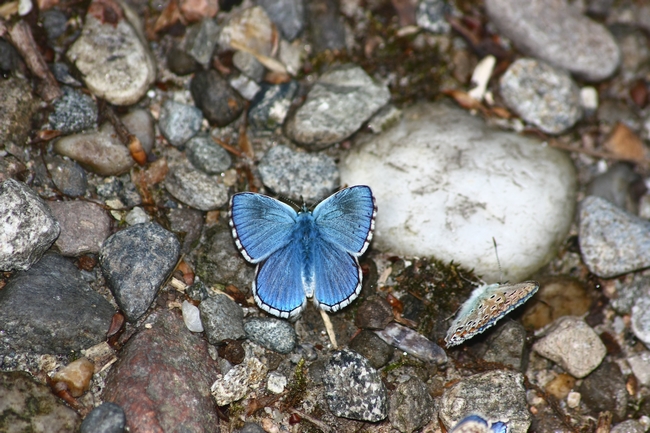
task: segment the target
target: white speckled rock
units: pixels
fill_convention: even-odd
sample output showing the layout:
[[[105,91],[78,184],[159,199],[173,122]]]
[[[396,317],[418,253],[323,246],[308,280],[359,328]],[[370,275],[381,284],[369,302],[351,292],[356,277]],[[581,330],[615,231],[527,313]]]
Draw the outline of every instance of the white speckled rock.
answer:
[[[423,104],[405,110],[401,124],[379,135],[363,137],[341,161],[341,184],[366,184],[372,187],[378,206],[374,246],[379,249],[406,256],[434,256],[442,260],[453,260],[473,269],[487,281],[519,281],[545,265],[554,255],[556,248],[564,239],[572,221],[575,204],[575,171],[571,161],[564,153],[544,146],[539,140],[489,128],[483,121],[447,104]],[[498,251],[504,274],[500,276],[492,240],[493,236],[499,244]]]
[[[142,33],[141,24],[136,14],[122,3],[124,17],[117,16],[117,23],[101,22],[93,13],[101,14],[101,4],[96,8],[94,2],[89,9],[80,37],[73,43],[67,53],[67,57],[79,69],[88,88],[97,96],[117,105],[129,105],[138,101],[146,92],[155,79],[155,62]]]

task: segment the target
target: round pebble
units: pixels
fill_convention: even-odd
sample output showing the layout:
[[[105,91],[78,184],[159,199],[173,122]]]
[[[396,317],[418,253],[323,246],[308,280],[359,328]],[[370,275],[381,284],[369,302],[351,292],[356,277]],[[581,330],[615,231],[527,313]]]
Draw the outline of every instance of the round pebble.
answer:
[[[73,397],[79,397],[89,390],[91,380],[94,373],[95,367],[94,363],[85,357],[82,357],[70,363],[55,373],[52,377],[53,384],[61,382],[65,383],[68,390]]]
[[[483,121],[447,104],[419,104],[406,110],[400,123],[384,133],[361,138],[339,164],[342,185],[366,184],[370,186],[376,199],[378,210],[373,241],[374,248],[405,256],[433,256],[472,268],[487,281],[521,281],[555,257],[557,246],[563,242],[572,222],[575,204],[576,180],[573,164],[564,153],[544,146],[536,139],[488,128]],[[492,239],[498,242],[498,252],[503,271],[499,269]]]
[[[187,328],[193,332],[203,332],[204,330],[200,317],[200,312],[198,308],[194,305],[185,300],[184,300],[182,304],[182,309],[183,319]]]
[[[248,114],[248,119],[251,126],[258,129],[273,130],[282,126],[288,113],[292,101],[298,89],[298,84],[294,81],[277,85],[271,85],[263,83],[260,90],[252,101]]]
[[[367,120],[390,100],[390,92],[386,86],[377,83],[359,66],[350,64],[333,69],[322,75],[310,90],[304,103],[288,118],[286,126],[286,134],[293,140],[311,150],[323,149],[347,138],[359,129],[363,123]]]
[[[98,109],[97,105],[92,97],[80,91],[67,86],[62,86],[63,96],[57,99],[53,103],[53,111],[49,117],[49,128],[60,131],[66,134],[77,132],[96,127],[98,113]]]
[[[159,127],[164,137],[174,146],[181,146],[198,133],[201,127],[202,119],[202,113],[198,108],[170,100],[166,100],[161,109],[159,121]]]
[[[139,140],[144,151],[148,154],[150,153],[153,147],[155,139],[154,122],[150,113],[146,110],[136,108],[120,118],[131,134],[135,135]]]
[[[167,175],[164,182],[164,186],[171,195],[178,200],[198,210],[207,211],[214,210],[223,207],[228,201],[228,188],[221,182],[221,178],[217,175],[212,176],[194,169],[188,164],[171,164]]]
[[[270,372],[267,378],[267,390],[274,394],[278,394],[283,393],[285,389],[287,384],[287,378],[283,375],[276,372]]]
[[[415,13],[416,22],[418,26],[430,32],[437,34],[442,34],[447,33],[452,29],[446,17],[451,15],[452,10],[449,4],[442,0],[423,0],[418,3]]]
[[[372,367],[379,370],[389,362],[393,355],[394,349],[374,333],[366,330],[361,330],[349,343],[349,348],[366,358]]]
[[[187,157],[194,167],[208,174],[220,174],[229,168],[232,163],[231,157],[225,149],[218,145],[207,135],[198,135],[187,142],[186,147],[186,153]]]
[[[580,14],[577,9],[564,0],[533,1],[525,0],[489,0],[484,4],[490,20],[502,34],[510,39],[522,52],[575,74],[589,81],[600,81],[612,75],[621,62],[621,53],[611,34],[604,26]]]
[[[85,195],[87,188],[87,180],[85,171],[75,162],[56,156],[45,156],[44,158],[48,172],[53,182],[60,192],[71,197],[79,197]]]
[[[506,105],[528,122],[549,134],[558,134],[563,132],[574,125],[582,117],[582,110],[580,98],[580,90],[567,73],[535,59],[519,59],[510,66],[500,79],[500,91]]]
[[[259,170],[263,184],[277,194],[296,200],[304,200],[308,202],[313,202],[327,197],[339,184],[339,178],[338,169],[333,158],[321,153],[315,153],[297,152],[285,146],[279,145],[270,149],[260,161]]]
[[[610,278],[650,266],[650,256],[646,253],[650,248],[650,223],[624,211],[608,201],[599,197],[589,196],[580,203],[579,224],[579,243],[583,261],[592,273],[604,278]]]
[[[236,365],[229,370],[226,374],[219,374],[211,388],[211,392],[218,406],[226,405],[243,398],[248,392],[250,387],[256,385],[266,377],[268,370],[264,363],[256,358],[247,355],[246,359],[242,364]]]
[[[297,340],[297,336],[295,331],[288,321],[271,318],[252,318],[244,323],[244,328],[247,338],[256,343],[268,349],[276,352],[285,354],[290,353],[294,349]]]
[[[190,85],[190,90],[196,105],[202,112],[206,119],[212,124],[218,126],[226,126],[236,119],[240,115],[244,108],[244,100],[232,89],[227,81],[219,75],[218,71],[212,70],[202,71],[195,74]]]

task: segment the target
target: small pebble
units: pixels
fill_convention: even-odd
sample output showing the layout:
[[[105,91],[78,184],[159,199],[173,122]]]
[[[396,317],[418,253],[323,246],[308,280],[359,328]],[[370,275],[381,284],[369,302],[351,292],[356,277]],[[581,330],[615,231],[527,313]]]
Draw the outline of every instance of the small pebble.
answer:
[[[51,71],[57,81],[62,84],[73,87],[82,87],[83,84],[74,77],[70,71],[69,66],[65,63],[60,62],[56,62],[49,64],[50,71]]]
[[[212,18],[205,18],[199,23],[189,27],[187,33],[185,47],[185,52],[199,63],[204,69],[208,68],[216,45],[218,40],[220,28]]]
[[[206,335],[210,344],[218,345],[225,340],[230,339],[235,340],[245,337],[245,333],[243,325],[243,312],[242,308],[225,294],[218,294],[201,302],[199,306],[201,322],[205,330]]]
[[[485,361],[504,365],[508,365],[518,370],[522,369],[524,362],[524,352],[526,344],[526,331],[523,325],[515,321],[509,320],[499,326],[490,333],[488,344],[486,344],[486,351],[481,355]]]
[[[370,422],[378,422],[388,417],[388,398],[386,388],[379,374],[369,363],[366,359],[357,353],[350,350],[341,350],[333,353],[325,368],[325,373],[322,378],[325,388],[325,398],[330,409],[335,416]]]
[[[320,77],[309,92],[305,101],[287,120],[286,133],[290,138],[311,150],[319,150],[346,139],[355,132],[382,107],[390,100],[390,92],[386,86],[375,82],[361,67],[351,64],[332,69]]]
[[[127,18],[137,19],[137,14],[131,10],[122,17],[114,13],[116,22],[103,22],[91,13],[87,14],[81,34],[66,52],[67,57],[78,69],[85,83],[92,93],[116,105],[131,105],[138,101],[146,92],[155,79],[155,60],[149,51],[148,46],[139,36],[135,28],[141,27],[142,23],[129,23]],[[98,13],[101,13],[101,7],[110,7],[100,5]],[[128,7],[121,3],[122,8]]]
[[[355,324],[358,328],[365,329],[383,329],[393,320],[394,316],[392,307],[385,298],[374,296],[364,300],[359,306],[355,318]]]
[[[285,389],[287,384],[287,378],[283,375],[276,372],[270,372],[267,378],[267,390],[274,394],[278,394],[283,393]]]
[[[247,337],[252,341],[270,350],[284,354],[290,353],[294,349],[297,340],[297,336],[295,331],[288,321],[272,318],[251,318],[244,323],[243,327]]]
[[[185,50],[178,47],[172,47],[168,53],[166,59],[169,70],[175,74],[181,76],[189,75],[199,70],[200,66],[196,59],[186,52]]]
[[[313,46],[313,50],[314,54],[319,54],[329,50],[341,50],[345,48],[345,41],[346,33],[344,21],[340,11],[338,2],[327,0],[314,0],[305,2],[306,22],[307,35]]]
[[[255,54],[270,57],[273,49],[274,29],[273,25],[271,21],[263,8],[259,6],[255,6],[240,11],[232,15],[230,19],[222,26],[218,43],[221,48],[229,47],[234,50],[240,49],[248,51]]]
[[[168,192],[175,198],[185,204],[199,210],[206,211],[214,210],[223,207],[228,201],[228,188],[221,181],[220,175],[209,175],[195,169],[188,164],[170,164],[169,172],[165,179],[164,185]]]
[[[633,185],[642,181],[641,176],[635,172],[629,164],[623,163],[615,163],[606,172],[595,177],[587,186],[586,195],[596,196],[607,200],[619,208],[634,213],[634,205],[635,199],[631,194]]]
[[[433,400],[429,394],[426,386],[421,380],[416,377],[411,377],[407,381],[400,383],[397,387],[391,394],[389,408],[389,418],[392,426],[403,433],[411,433],[422,428],[426,425],[433,419],[435,412],[435,405]]]
[[[264,76],[265,70],[264,66],[259,62],[255,56],[247,52],[241,51],[237,51],[233,56],[233,65],[246,76],[255,82],[260,82]]]
[[[250,422],[248,422],[244,424],[244,425],[240,430],[236,430],[236,433],[267,433],[260,425]]]
[[[626,381],[619,368],[615,363],[605,362],[600,366],[591,374],[584,379],[577,390],[582,396],[582,401],[588,408],[596,413],[604,411],[610,411],[613,415],[613,421],[618,422],[622,420],[626,414],[628,402],[628,393],[626,387]]]
[[[310,203],[327,197],[340,183],[337,166],[333,158],[322,153],[315,153],[297,152],[281,144],[270,149],[259,162],[259,170],[262,183],[277,194],[297,200],[304,200]]]
[[[229,80],[230,86],[238,92],[244,99],[249,100],[253,100],[261,88],[256,82],[243,74]]]
[[[393,355],[394,349],[374,333],[367,330],[361,330],[349,343],[349,348],[365,357],[373,368],[379,369],[386,365],[389,362]]]
[[[20,146],[25,145],[32,131],[32,118],[39,108],[39,99],[33,94],[31,84],[27,79],[12,76],[0,80],[0,98],[3,102],[0,106],[0,119],[4,119],[0,124],[0,142],[6,145],[10,143]],[[13,48],[8,54],[14,53],[18,59],[16,60],[18,63],[20,58]],[[5,45],[0,45],[0,54],[2,53],[1,48]]]
[[[207,135],[198,135],[189,140],[186,145],[186,154],[193,166],[208,174],[220,174],[229,168],[232,163],[231,157],[225,149],[218,145]]]
[[[582,117],[582,109],[580,103],[580,90],[567,73],[538,60],[522,58],[514,62],[502,76],[500,80],[500,92],[507,106],[528,122],[533,124],[543,131],[550,134],[558,134],[563,132],[574,125]]]
[[[66,134],[78,132],[96,127],[98,112],[98,108],[96,103],[92,97],[80,91],[67,86],[62,86],[63,96],[57,99],[53,103],[53,111],[49,117],[49,129],[58,130]]]
[[[190,90],[196,105],[203,113],[206,119],[212,124],[218,126],[225,126],[235,120],[240,115],[244,108],[244,103],[242,98],[232,89],[227,81],[219,75],[218,71],[212,70],[202,71],[195,74],[190,85]]]
[[[78,162],[87,169],[100,175],[104,176],[119,175],[129,170],[135,163],[128,149],[118,138],[114,128],[110,123],[104,123],[98,131],[70,135],[57,140],[54,145],[54,151]]]
[[[603,278],[610,278],[650,266],[650,256],[646,254],[650,247],[650,223],[624,211],[608,201],[594,196],[588,196],[580,203],[579,224],[579,241],[581,254],[584,262],[591,272]]]
[[[574,409],[578,407],[579,407],[581,399],[581,394],[577,392],[573,391],[572,391],[568,393],[567,398],[567,406],[570,408]]]
[[[62,193],[70,197],[80,197],[85,195],[88,186],[87,181],[86,174],[82,167],[75,162],[56,156],[48,156],[44,157],[47,169],[56,188]]]
[[[218,406],[223,406],[241,399],[247,395],[250,386],[255,385],[267,377],[267,367],[255,357],[247,357],[244,363],[234,366],[225,375],[219,374],[211,388],[211,392]]]
[[[555,321],[546,332],[544,337],[533,344],[533,350],[561,366],[568,373],[577,378],[582,378],[586,376],[599,366],[606,354],[606,348],[594,330],[579,317],[569,316],[564,316]]]
[[[89,390],[91,380],[95,370],[95,364],[88,359],[83,357],[70,363],[55,373],[52,377],[52,381],[55,383],[62,382],[67,385],[67,389],[74,398],[79,397]]]
[[[252,101],[248,114],[248,118],[251,126],[258,129],[274,130],[282,126],[288,113],[292,101],[298,89],[298,85],[296,81],[290,81],[290,82],[277,85],[262,84],[261,89]]]
[[[522,374],[509,371],[496,370],[461,378],[459,382],[445,389],[439,404],[439,417],[449,429],[469,414],[483,413],[488,414],[491,419],[508,420],[508,433],[526,433],[530,427],[532,418],[526,399],[526,391],[523,384],[525,378]]]
[[[174,146],[181,146],[198,133],[201,127],[202,119],[202,115],[201,110],[193,106],[176,102],[172,100],[166,100],[161,109],[159,121],[159,127],[164,137]]]
[[[42,23],[47,35],[49,40],[55,40],[65,32],[67,27],[68,18],[61,10],[54,8],[42,12],[41,17]]]
[[[200,237],[204,221],[203,220],[203,213],[197,210],[189,208],[175,209],[168,209],[167,217],[170,223],[170,229],[177,234],[178,239],[183,239],[181,247],[181,252],[186,253],[190,251],[193,245]]]
[[[129,226],[133,226],[137,224],[142,224],[147,223],[151,221],[151,217],[146,213],[142,207],[136,206],[132,210],[128,212],[124,218],[124,220]]]
[[[183,319],[186,326],[190,331],[195,332],[203,332],[204,330],[203,326],[201,321],[199,308],[185,300],[184,300],[182,304],[182,309]]]
[[[102,247],[99,258],[103,273],[116,301],[129,321],[135,321],[141,317],[151,305],[159,289],[175,266],[180,252],[180,245],[174,234],[164,229],[156,223],[149,223],[132,226],[116,233],[106,240]]]
[[[422,335],[415,331],[402,325],[395,323],[391,323],[383,329],[374,331],[383,341],[399,349],[404,351],[417,358],[427,362],[432,362],[438,364],[443,364],[447,362],[447,356],[444,350],[439,346]]]
[[[154,122],[152,117],[148,110],[136,108],[120,118],[121,120],[131,134],[135,135],[139,140],[145,153],[150,154],[154,144],[155,138]]]
[[[103,208],[93,203],[84,201],[65,201],[61,202],[49,202],[48,204],[61,229],[60,234],[55,244],[63,256],[77,257],[87,253],[98,254],[104,241],[111,233],[111,218]]]
[[[15,270],[27,270],[40,259],[43,254],[54,242],[60,234],[60,226],[46,203],[25,184],[12,179],[0,183],[0,218],[3,228],[0,232],[0,270],[6,271]]]
[[[442,0],[422,0],[418,2],[416,10],[416,21],[418,26],[432,33],[439,34],[448,33],[451,29],[451,27],[447,20],[447,16],[451,15],[452,10],[449,4]]]
[[[122,408],[117,404],[110,402],[105,402],[94,408],[86,417],[83,421],[80,428],[80,433],[123,433],[126,426],[126,417]]]

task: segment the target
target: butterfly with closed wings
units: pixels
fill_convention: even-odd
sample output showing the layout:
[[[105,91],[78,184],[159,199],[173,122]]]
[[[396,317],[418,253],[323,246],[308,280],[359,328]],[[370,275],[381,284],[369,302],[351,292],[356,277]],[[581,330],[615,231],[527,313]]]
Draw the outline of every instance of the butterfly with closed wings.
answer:
[[[369,187],[364,185],[358,185],[340,190],[317,205],[312,212],[304,204],[298,212],[288,205],[265,195],[248,192],[233,194],[230,203],[230,224],[236,245],[246,260],[257,265],[252,289],[255,300],[259,307],[271,314],[283,318],[295,318],[304,308],[308,298],[313,298],[316,305],[327,312],[334,312],[350,304],[358,295],[361,289],[362,275],[358,259],[366,250],[371,240],[375,222],[376,210],[375,200]]]

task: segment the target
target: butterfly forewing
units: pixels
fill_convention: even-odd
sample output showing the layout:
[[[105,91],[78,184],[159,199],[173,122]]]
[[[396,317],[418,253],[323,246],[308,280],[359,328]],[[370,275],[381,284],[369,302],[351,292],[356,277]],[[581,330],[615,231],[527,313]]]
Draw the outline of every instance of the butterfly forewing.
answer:
[[[284,318],[294,317],[300,313],[306,304],[306,298],[301,277],[302,256],[296,243],[290,243],[278,250],[265,261],[259,264],[256,270],[256,275],[253,287],[253,293],[258,305],[266,311],[276,316]]]
[[[322,202],[315,208],[313,214],[320,234],[332,244],[337,246],[342,250],[360,255],[366,250],[372,237],[376,208],[374,198],[369,187],[362,185],[358,185],[339,191]]]
[[[258,263],[290,242],[297,214],[291,207],[277,200],[256,193],[239,193],[232,196],[230,206],[230,224],[232,232],[238,247],[244,256],[249,262]]]

